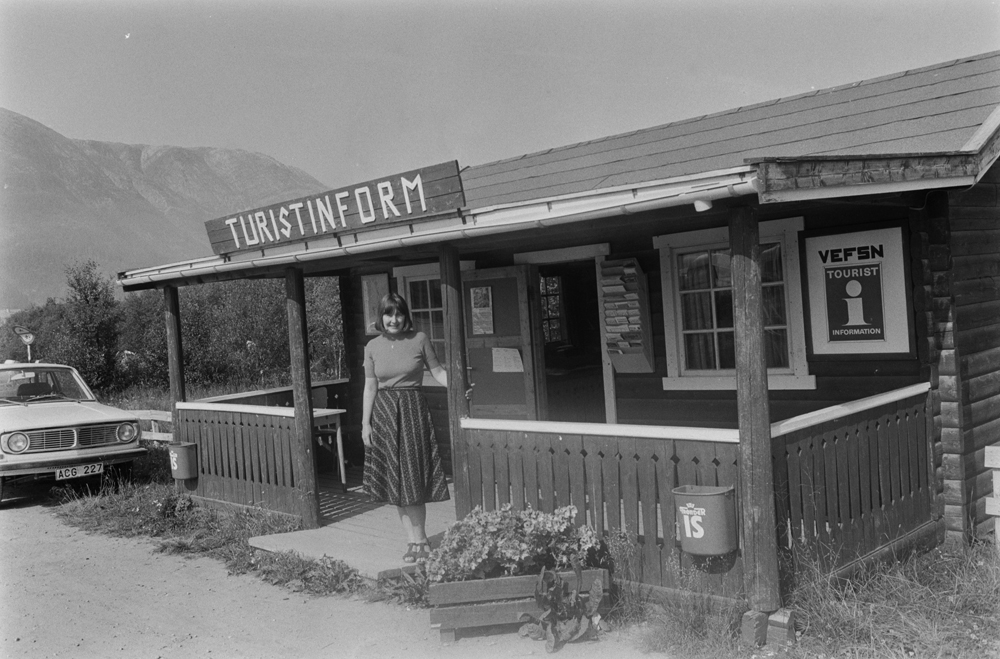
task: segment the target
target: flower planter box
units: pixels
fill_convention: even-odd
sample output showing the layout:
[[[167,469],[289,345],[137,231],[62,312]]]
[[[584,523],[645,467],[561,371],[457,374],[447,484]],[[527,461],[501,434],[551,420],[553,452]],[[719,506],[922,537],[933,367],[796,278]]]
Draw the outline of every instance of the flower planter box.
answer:
[[[536,602],[534,596],[539,577],[535,575],[431,584],[428,590],[428,601],[435,607],[430,612],[431,627],[439,629],[442,642],[451,642],[457,639],[459,629],[524,622],[521,615],[528,614],[537,618],[543,611]],[[569,591],[576,589],[583,593],[589,591],[596,579],[601,578],[604,594],[599,611],[603,613],[608,605],[609,580],[605,569],[591,569],[582,571],[583,585],[577,585],[575,573],[571,571],[559,573]]]

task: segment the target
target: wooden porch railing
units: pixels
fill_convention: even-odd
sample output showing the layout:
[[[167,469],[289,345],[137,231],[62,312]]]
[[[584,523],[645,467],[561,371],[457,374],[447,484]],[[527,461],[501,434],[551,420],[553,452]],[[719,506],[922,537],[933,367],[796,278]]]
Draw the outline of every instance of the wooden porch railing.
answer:
[[[489,511],[509,502],[518,509],[528,505],[546,512],[571,503],[578,508],[578,521],[606,531],[624,530],[640,548],[631,568],[635,579],[654,586],[685,587],[694,573],[702,587],[717,595],[733,596],[742,589],[742,565],[739,555],[697,571],[684,570],[693,560],[678,550],[673,488],[683,485],[737,485],[739,431],[719,429],[463,419],[461,443],[455,450],[466,461],[467,469],[455,469],[456,508],[461,511],[480,505]],[[780,547],[790,549],[795,541],[824,560],[824,564],[834,568],[883,547],[931,520],[932,473],[926,410],[928,385],[922,384],[773,424],[775,495]]]
[[[180,442],[189,442],[197,444],[198,476],[191,493],[208,501],[250,506],[260,505],[277,512],[300,515],[296,486],[295,462],[292,453],[294,434],[294,410],[290,408],[216,403],[177,403],[177,426],[174,430],[175,439]]]
[[[546,512],[572,503],[577,509],[577,523],[612,532],[622,530],[639,546],[630,568],[634,579],[651,585],[675,588],[694,586],[692,579],[713,594],[735,597],[742,589],[742,563],[738,555],[713,565],[711,571],[682,571],[693,562],[677,548],[673,489],[681,485],[736,485],[737,473],[738,431],[718,429],[462,419],[464,447],[468,468],[467,484],[456,468],[456,500],[467,496],[467,505],[491,510],[508,502],[517,509],[528,505]]]
[[[771,425],[779,547],[790,549],[797,544],[832,570],[888,545],[930,520],[933,494],[933,463],[930,452],[931,416],[927,412],[929,384],[921,384],[830,408]]]

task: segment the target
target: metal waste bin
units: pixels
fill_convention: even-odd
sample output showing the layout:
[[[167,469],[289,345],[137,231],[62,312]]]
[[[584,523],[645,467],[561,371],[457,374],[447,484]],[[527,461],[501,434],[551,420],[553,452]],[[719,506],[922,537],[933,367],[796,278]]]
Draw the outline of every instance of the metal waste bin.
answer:
[[[184,480],[196,478],[198,474],[197,469],[197,445],[194,443],[180,443],[168,445],[170,465],[173,478],[177,480]]]
[[[673,489],[678,516],[677,523],[679,528],[682,550],[687,553],[702,556],[718,556],[727,554],[738,548],[738,536],[736,520],[735,491],[733,487],[684,485]]]

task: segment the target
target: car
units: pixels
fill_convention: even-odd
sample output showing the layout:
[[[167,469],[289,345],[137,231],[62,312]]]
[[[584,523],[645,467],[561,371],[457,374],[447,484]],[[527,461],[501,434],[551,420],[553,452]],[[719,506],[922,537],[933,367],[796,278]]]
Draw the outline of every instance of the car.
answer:
[[[0,502],[9,488],[38,483],[70,482],[115,471],[128,473],[134,460],[147,451],[139,445],[141,427],[138,418],[129,412],[99,403],[77,370],[67,365],[7,361],[0,366]]]

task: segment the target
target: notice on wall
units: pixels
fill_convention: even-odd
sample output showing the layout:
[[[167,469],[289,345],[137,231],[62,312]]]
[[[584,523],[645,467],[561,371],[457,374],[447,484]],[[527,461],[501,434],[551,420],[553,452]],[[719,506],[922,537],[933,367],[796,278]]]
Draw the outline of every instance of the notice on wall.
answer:
[[[470,292],[471,299],[472,335],[485,335],[494,333],[494,316],[492,294],[492,288],[488,286],[482,287],[471,287]]]
[[[493,368],[493,372],[500,373],[519,373],[524,372],[524,368],[523,363],[519,349],[513,348],[492,348]]]
[[[813,355],[879,355],[908,354],[912,352],[911,327],[906,262],[902,226],[819,235],[806,235],[803,240],[808,283],[810,336]]]

